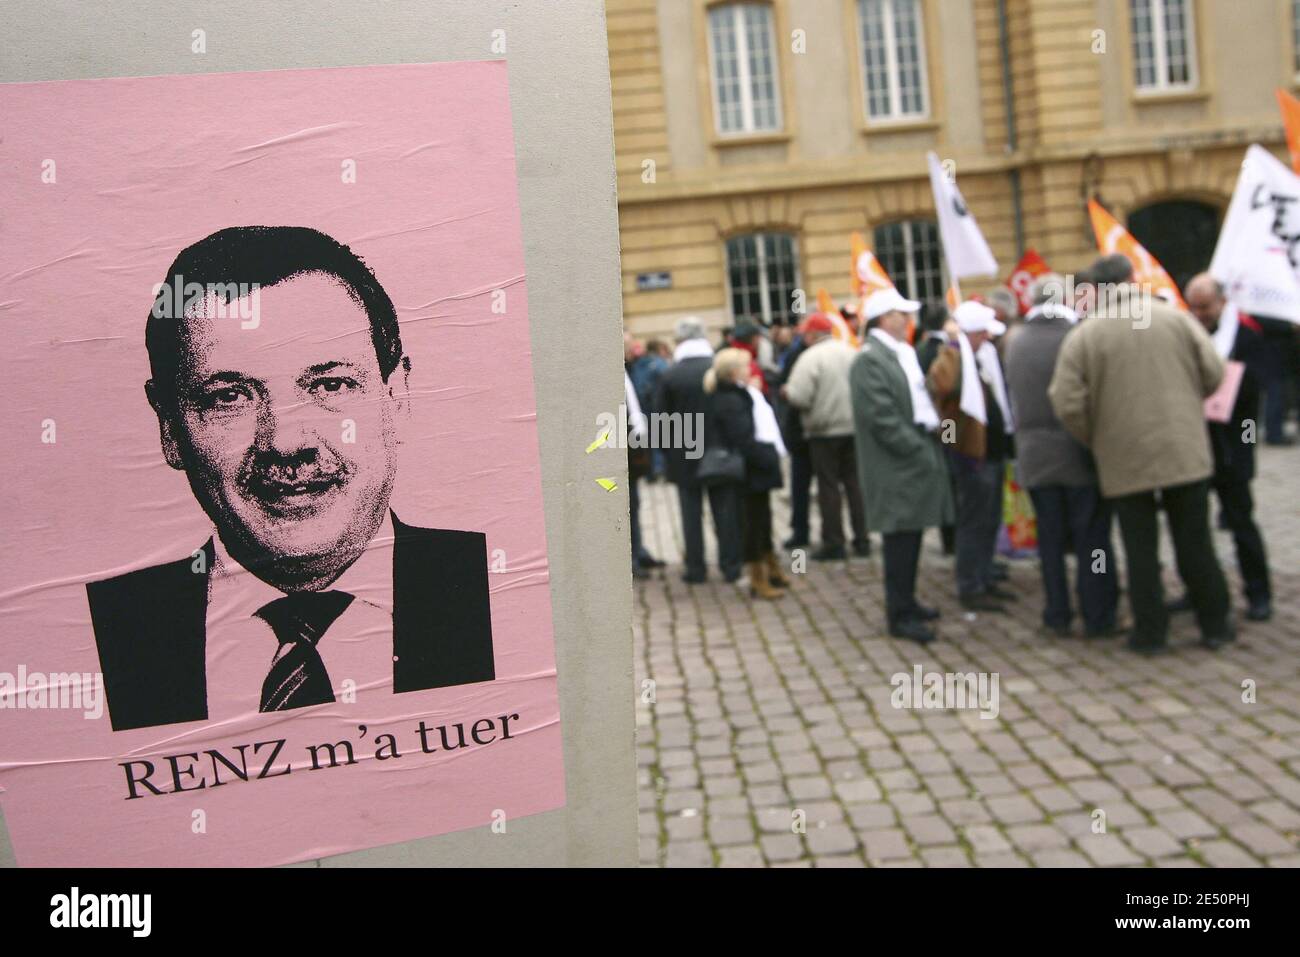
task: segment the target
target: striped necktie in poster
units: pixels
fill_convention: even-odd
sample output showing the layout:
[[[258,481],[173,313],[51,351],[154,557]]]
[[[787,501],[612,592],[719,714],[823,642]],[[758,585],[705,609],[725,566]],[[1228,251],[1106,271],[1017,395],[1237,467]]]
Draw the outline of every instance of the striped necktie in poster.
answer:
[[[324,633],[352,602],[354,595],[339,591],[292,593],[262,606],[255,614],[270,625],[280,644],[262,688],[260,712],[287,710],[335,701],[332,684],[316,645]]]

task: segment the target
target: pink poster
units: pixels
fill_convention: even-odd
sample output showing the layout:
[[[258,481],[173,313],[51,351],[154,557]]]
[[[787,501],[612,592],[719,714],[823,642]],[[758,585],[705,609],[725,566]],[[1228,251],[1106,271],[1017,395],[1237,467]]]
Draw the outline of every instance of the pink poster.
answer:
[[[263,865],[296,861],[478,826],[508,832],[511,820],[564,805],[564,783],[525,279],[506,68],[502,61],[0,85],[0,314],[4,330],[0,481],[0,801],[20,865]]]
[[[1229,421],[1239,393],[1245,368],[1242,362],[1230,359],[1225,361],[1225,373],[1219,387],[1204,402],[1204,410],[1207,420],[1218,423],[1225,423]]]

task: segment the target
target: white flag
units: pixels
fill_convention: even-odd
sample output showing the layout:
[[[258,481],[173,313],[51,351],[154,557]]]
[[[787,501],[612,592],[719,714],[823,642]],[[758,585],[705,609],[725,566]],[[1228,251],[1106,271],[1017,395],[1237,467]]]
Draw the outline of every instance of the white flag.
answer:
[[[998,273],[997,263],[974,218],[969,211],[953,177],[950,181],[934,152],[928,152],[927,158],[942,244],[951,278],[958,280],[971,276],[994,275]]]
[[[1300,323],[1300,202],[1300,177],[1258,144],[1249,148],[1208,271],[1224,285],[1227,298],[1247,313]]]

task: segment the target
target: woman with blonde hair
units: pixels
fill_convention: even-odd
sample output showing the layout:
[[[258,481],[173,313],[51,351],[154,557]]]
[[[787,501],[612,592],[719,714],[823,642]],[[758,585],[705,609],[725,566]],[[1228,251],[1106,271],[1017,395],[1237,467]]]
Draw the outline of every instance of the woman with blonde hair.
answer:
[[[719,449],[743,462],[743,472],[726,484],[733,487],[741,507],[734,510],[738,520],[728,532],[742,537],[744,558],[749,576],[751,595],[767,599],[779,598],[788,584],[773,550],[770,492],[782,484],[780,461],[785,452],[773,410],[760,391],[750,383],[750,353],[736,348],[726,348],[717,353],[712,367],[705,375],[703,386],[708,397],[708,410],[705,423],[705,450]]]

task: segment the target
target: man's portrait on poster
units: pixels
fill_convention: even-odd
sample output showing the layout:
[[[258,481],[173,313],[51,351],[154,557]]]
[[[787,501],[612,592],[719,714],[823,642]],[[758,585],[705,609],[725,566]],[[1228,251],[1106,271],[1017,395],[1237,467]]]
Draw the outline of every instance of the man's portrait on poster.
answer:
[[[266,665],[255,692],[260,712],[280,711],[334,702],[337,689],[329,665],[339,641],[357,641],[372,660],[391,661],[391,690],[394,694],[495,679],[484,533],[408,526],[391,509],[403,420],[409,415],[411,357],[404,352],[394,304],[370,267],[348,247],[317,230],[298,226],[237,226],[216,231],[182,250],[158,287],[143,330],[151,374],[144,391],[156,417],[166,465],[184,472],[193,496],[215,528],[208,542],[177,549],[178,559],[87,584],[87,592],[113,731],[209,719],[209,699],[228,690],[209,687],[207,635],[216,615],[235,616]]]

